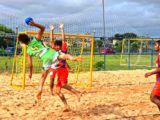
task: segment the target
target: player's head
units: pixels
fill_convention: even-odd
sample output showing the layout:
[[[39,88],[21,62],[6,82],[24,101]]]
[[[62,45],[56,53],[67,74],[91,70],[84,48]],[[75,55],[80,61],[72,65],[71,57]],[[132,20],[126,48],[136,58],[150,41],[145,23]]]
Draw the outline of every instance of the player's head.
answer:
[[[19,34],[18,39],[20,42],[27,45],[30,41],[30,37],[29,39],[28,35],[24,34]]]
[[[156,41],[154,46],[156,51],[159,52],[160,52],[160,40],[158,40]]]
[[[58,51],[62,48],[62,41],[60,40],[56,40],[54,43],[55,50]]]

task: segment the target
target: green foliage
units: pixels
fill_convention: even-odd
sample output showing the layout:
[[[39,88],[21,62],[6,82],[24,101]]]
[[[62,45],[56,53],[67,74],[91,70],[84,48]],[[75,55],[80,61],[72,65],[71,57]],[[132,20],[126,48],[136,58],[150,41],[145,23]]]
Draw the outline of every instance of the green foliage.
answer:
[[[103,43],[103,41],[101,40],[97,40],[96,42],[95,40],[95,45],[98,47],[102,47]]]
[[[4,48],[0,48],[0,54],[6,53],[5,52]]]
[[[116,33],[118,34],[115,34],[113,38],[117,40],[123,40],[125,38],[137,38],[137,35],[134,33],[126,33],[122,34]]]
[[[126,33],[122,34],[123,38],[137,38],[137,35],[134,33]]]
[[[15,33],[12,29],[7,27],[4,25],[0,24],[0,34],[2,34],[2,36],[0,36],[0,47],[6,48],[8,46],[13,46],[13,42],[15,38],[12,36],[6,35],[6,33]]]
[[[115,45],[113,47],[116,52],[121,52],[122,46],[122,41],[117,41]]]
[[[135,52],[137,52],[140,46],[140,42],[134,41],[136,42],[132,42],[130,46],[130,48],[131,46],[130,51]]]
[[[103,70],[104,68],[104,61],[100,61],[96,62],[94,66],[96,69],[97,70]]]
[[[118,33],[114,35],[114,39],[119,40],[123,40],[123,35],[122,34],[118,34]]]
[[[7,27],[4,25],[0,24],[0,32],[11,33],[15,33],[12,29]]]
[[[117,41],[113,47],[116,52],[121,52],[122,48],[122,40],[126,38],[137,38],[137,35],[134,33],[126,33],[122,34],[116,33],[118,34],[115,34],[113,38],[116,40],[117,40]],[[137,51],[135,50],[139,47],[139,43],[133,41],[131,44],[131,48],[133,51]]]
[[[94,52],[99,52],[101,50],[99,49],[103,47],[103,41],[101,40],[95,40],[94,43],[95,48],[94,46]]]
[[[6,48],[8,46],[13,46],[13,44],[14,38],[12,37],[8,38],[4,36],[0,36],[0,47],[2,48]]]

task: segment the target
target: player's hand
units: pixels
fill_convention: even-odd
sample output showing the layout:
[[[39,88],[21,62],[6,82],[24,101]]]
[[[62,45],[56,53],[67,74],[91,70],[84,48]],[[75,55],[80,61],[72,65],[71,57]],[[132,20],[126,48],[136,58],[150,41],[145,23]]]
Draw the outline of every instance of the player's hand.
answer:
[[[82,58],[83,57],[79,56],[77,58],[76,56],[76,61],[81,62],[82,62]]]
[[[152,75],[150,72],[148,72],[145,74],[145,78],[147,78]]]
[[[59,27],[61,30],[64,29],[64,24],[62,23],[60,23]]]
[[[72,68],[68,68],[68,70],[70,73],[74,73],[74,69]]]
[[[30,27],[31,26],[34,26],[35,24],[33,20],[29,22]]]
[[[53,31],[55,29],[54,24],[51,24],[50,26],[50,30]]]

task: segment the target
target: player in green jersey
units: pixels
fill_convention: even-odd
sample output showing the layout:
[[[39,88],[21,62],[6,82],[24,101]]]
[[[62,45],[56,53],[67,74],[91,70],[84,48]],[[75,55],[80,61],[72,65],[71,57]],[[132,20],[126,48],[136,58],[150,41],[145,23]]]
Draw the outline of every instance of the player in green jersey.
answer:
[[[34,40],[30,40],[30,38],[25,34],[19,34],[18,38],[19,42],[20,42],[27,45],[27,55],[29,71],[29,77],[31,80],[32,76],[32,56],[36,56],[40,58],[42,60],[43,64],[43,70],[41,78],[38,92],[36,96],[37,100],[40,101],[41,99],[42,92],[44,83],[47,76],[50,68],[52,64],[58,64],[60,60],[80,61],[82,60],[81,57],[75,57],[75,58],[68,54],[66,54],[60,53],[50,48],[46,48],[43,44],[41,40],[42,37],[44,32],[45,28],[43,25],[36,23],[33,20],[29,22],[29,25],[32,26],[39,28],[38,35],[37,33],[36,37],[32,39]]]

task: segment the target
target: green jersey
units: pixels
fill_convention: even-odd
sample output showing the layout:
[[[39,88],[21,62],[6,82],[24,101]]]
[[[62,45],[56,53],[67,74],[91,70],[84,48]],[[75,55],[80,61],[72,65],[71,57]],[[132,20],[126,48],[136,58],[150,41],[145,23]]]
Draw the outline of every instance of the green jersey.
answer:
[[[32,39],[28,45],[27,49],[27,53],[31,56],[35,56],[40,57],[44,55],[42,54],[45,54],[47,50],[47,49],[43,44],[41,40],[37,40],[35,37],[33,40]]]
[[[37,40],[35,37],[33,40],[31,40],[27,47],[27,54],[31,56],[35,56],[39,57],[42,61],[43,62],[43,66],[44,70],[48,70],[51,66],[51,65],[59,62],[57,58],[58,58],[59,54],[60,53],[50,48],[46,48],[42,42],[41,40]]]

